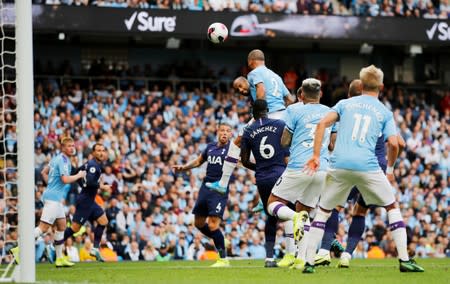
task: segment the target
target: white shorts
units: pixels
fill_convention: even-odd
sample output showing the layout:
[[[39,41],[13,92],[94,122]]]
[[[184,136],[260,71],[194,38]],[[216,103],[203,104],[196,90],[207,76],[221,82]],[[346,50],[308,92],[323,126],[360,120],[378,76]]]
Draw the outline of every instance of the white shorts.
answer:
[[[56,219],[64,218],[65,219],[66,218],[63,204],[60,202],[48,200],[45,201],[45,202],[40,220],[48,224],[53,225]]]
[[[285,121],[285,119],[286,109],[281,109],[283,110],[276,111],[269,113],[268,112],[268,117],[272,119],[279,119]]]
[[[330,210],[334,208],[338,205],[345,204],[352,188],[356,185],[366,204],[370,205],[385,206],[389,205],[395,202],[395,196],[391,190],[391,186],[385,175],[382,171],[370,172],[362,172],[340,169],[329,169],[326,178],[326,188],[324,191],[320,200],[319,206],[326,210]]]
[[[272,191],[272,194],[278,197],[291,202],[295,204],[297,200],[302,204],[312,208],[315,208],[321,195],[325,185],[326,171],[321,171],[317,172],[312,176],[306,174],[300,169],[286,169],[275,185]]]
[[[268,118],[275,119],[279,119],[284,121],[285,119],[285,115],[286,111],[284,108],[283,110],[272,112],[267,114]],[[242,136],[245,128],[248,126],[249,126],[255,121],[254,118],[251,118],[247,123],[239,132],[239,136]]]

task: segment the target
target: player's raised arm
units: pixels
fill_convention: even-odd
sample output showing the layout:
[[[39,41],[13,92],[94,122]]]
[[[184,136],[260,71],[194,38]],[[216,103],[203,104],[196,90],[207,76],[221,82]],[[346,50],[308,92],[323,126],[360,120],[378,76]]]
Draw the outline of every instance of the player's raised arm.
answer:
[[[186,164],[182,165],[176,165],[172,166],[173,170],[175,170],[175,172],[180,171],[180,172],[185,171],[201,166],[204,162],[205,161],[202,154],[195,159],[191,161]]]

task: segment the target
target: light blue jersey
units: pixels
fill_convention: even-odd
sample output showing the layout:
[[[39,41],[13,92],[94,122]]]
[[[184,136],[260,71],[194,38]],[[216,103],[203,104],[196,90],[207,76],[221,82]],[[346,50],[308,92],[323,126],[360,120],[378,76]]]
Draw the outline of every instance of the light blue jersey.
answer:
[[[248,75],[248,79],[250,86],[250,93],[254,102],[256,99],[256,85],[263,82],[265,89],[265,93],[266,99],[270,113],[285,109],[284,97],[290,94],[289,91],[284,84],[280,76],[275,73],[264,65],[256,68],[251,71]]]
[[[306,104],[296,103],[287,107],[286,114],[286,129],[293,134],[290,150],[290,156],[287,168],[294,169],[303,169],[306,162],[310,159],[313,154],[314,137],[317,123],[332,110],[328,107],[320,104]],[[326,129],[322,145],[320,156],[320,170],[326,170],[328,166],[328,162],[329,158],[328,153],[328,147],[332,126]]]
[[[338,169],[344,169],[367,172],[380,170],[379,163],[375,151],[377,141],[381,132],[386,140],[391,136],[398,135],[392,113],[375,97],[364,95],[342,100],[333,107],[333,110],[337,112],[339,116],[340,125],[337,134],[337,139],[335,148],[333,152],[333,162],[332,167]]]
[[[71,163],[68,157],[61,153],[51,159],[50,164],[50,170],[49,172],[47,189],[44,191],[43,198],[44,202],[46,200],[56,201],[60,202],[61,200],[65,199],[68,191],[70,187],[63,183],[61,179],[62,176],[69,176],[71,171]]]

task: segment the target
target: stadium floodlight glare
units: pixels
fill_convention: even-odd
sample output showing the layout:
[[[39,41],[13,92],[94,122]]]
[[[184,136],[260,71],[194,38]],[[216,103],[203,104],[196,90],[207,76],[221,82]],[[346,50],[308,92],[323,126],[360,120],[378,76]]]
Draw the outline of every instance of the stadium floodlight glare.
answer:
[[[58,39],[62,41],[63,39],[64,41],[66,37],[64,32],[59,32],[58,35]]]
[[[373,50],[373,45],[367,44],[369,43],[363,43],[360,48],[360,54],[371,54]]]
[[[414,45],[410,45],[409,49],[409,53],[413,56],[417,55],[418,54],[422,54],[423,50],[421,45],[412,44]]]

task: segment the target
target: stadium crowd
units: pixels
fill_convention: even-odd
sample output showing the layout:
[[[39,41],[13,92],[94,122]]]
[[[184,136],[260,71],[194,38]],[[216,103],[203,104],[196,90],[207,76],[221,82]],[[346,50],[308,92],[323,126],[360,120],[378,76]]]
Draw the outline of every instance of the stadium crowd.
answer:
[[[60,136],[69,135],[75,139],[77,153],[71,162],[76,168],[89,158],[92,145],[97,141],[107,146],[109,158],[104,168],[104,181],[112,186],[110,191],[99,192],[96,201],[105,209],[109,223],[101,245],[101,254],[108,260],[130,260],[165,261],[173,259],[217,259],[213,244],[205,239],[194,226],[192,211],[205,171],[204,167],[194,169],[187,173],[175,174],[172,170],[173,165],[187,162],[198,156],[207,144],[216,140],[216,128],[219,122],[228,122],[237,132],[249,118],[248,98],[235,95],[232,90],[190,88],[181,84],[175,92],[170,85],[156,85],[148,90],[131,85],[123,90],[101,84],[81,88],[79,84],[68,82],[61,85],[53,79],[37,80],[35,90],[35,156],[36,186],[35,190],[36,220],[39,220],[43,205],[41,197],[46,185],[39,172],[58,151]],[[439,91],[433,94],[415,93],[396,87],[386,87],[382,100],[394,113],[401,134],[408,145],[400,157],[396,167],[397,184],[393,187],[408,228],[409,245],[418,257],[450,257],[450,189],[449,185],[450,161],[450,90]],[[252,213],[256,189],[253,173],[241,167],[235,170],[223,223],[229,257],[264,258],[264,213]],[[376,207],[366,218],[366,231],[354,254],[358,258],[390,257],[396,255],[395,247],[387,225],[386,210]],[[17,233],[13,226],[17,224],[16,203],[17,187],[15,183],[17,176],[15,155],[7,155],[0,178],[1,209],[5,217],[7,235],[0,243],[4,255],[17,240]],[[90,261],[95,259],[88,254],[94,237],[89,222],[74,238],[67,241],[66,252],[72,261]],[[15,126],[7,123],[14,121],[14,112],[2,114],[0,154],[13,153],[16,149]],[[330,103],[346,93],[347,82],[329,78],[323,88]],[[351,220],[352,203],[340,213],[340,226],[336,237],[345,246],[348,227]],[[38,242],[36,261],[51,258],[52,235],[48,234]],[[72,184],[66,202],[68,222],[74,214],[78,185]],[[276,255],[281,258],[285,244],[281,227],[277,232]],[[3,107],[14,109],[14,100],[4,96]]]
[[[450,5],[448,0],[336,0],[32,0],[37,4],[60,5],[85,6],[91,5],[101,7],[154,9],[192,10],[193,11],[221,11],[242,12],[265,13],[277,13],[311,15],[336,15],[347,16],[351,15],[356,16],[408,17],[434,19],[448,19],[450,16]]]

